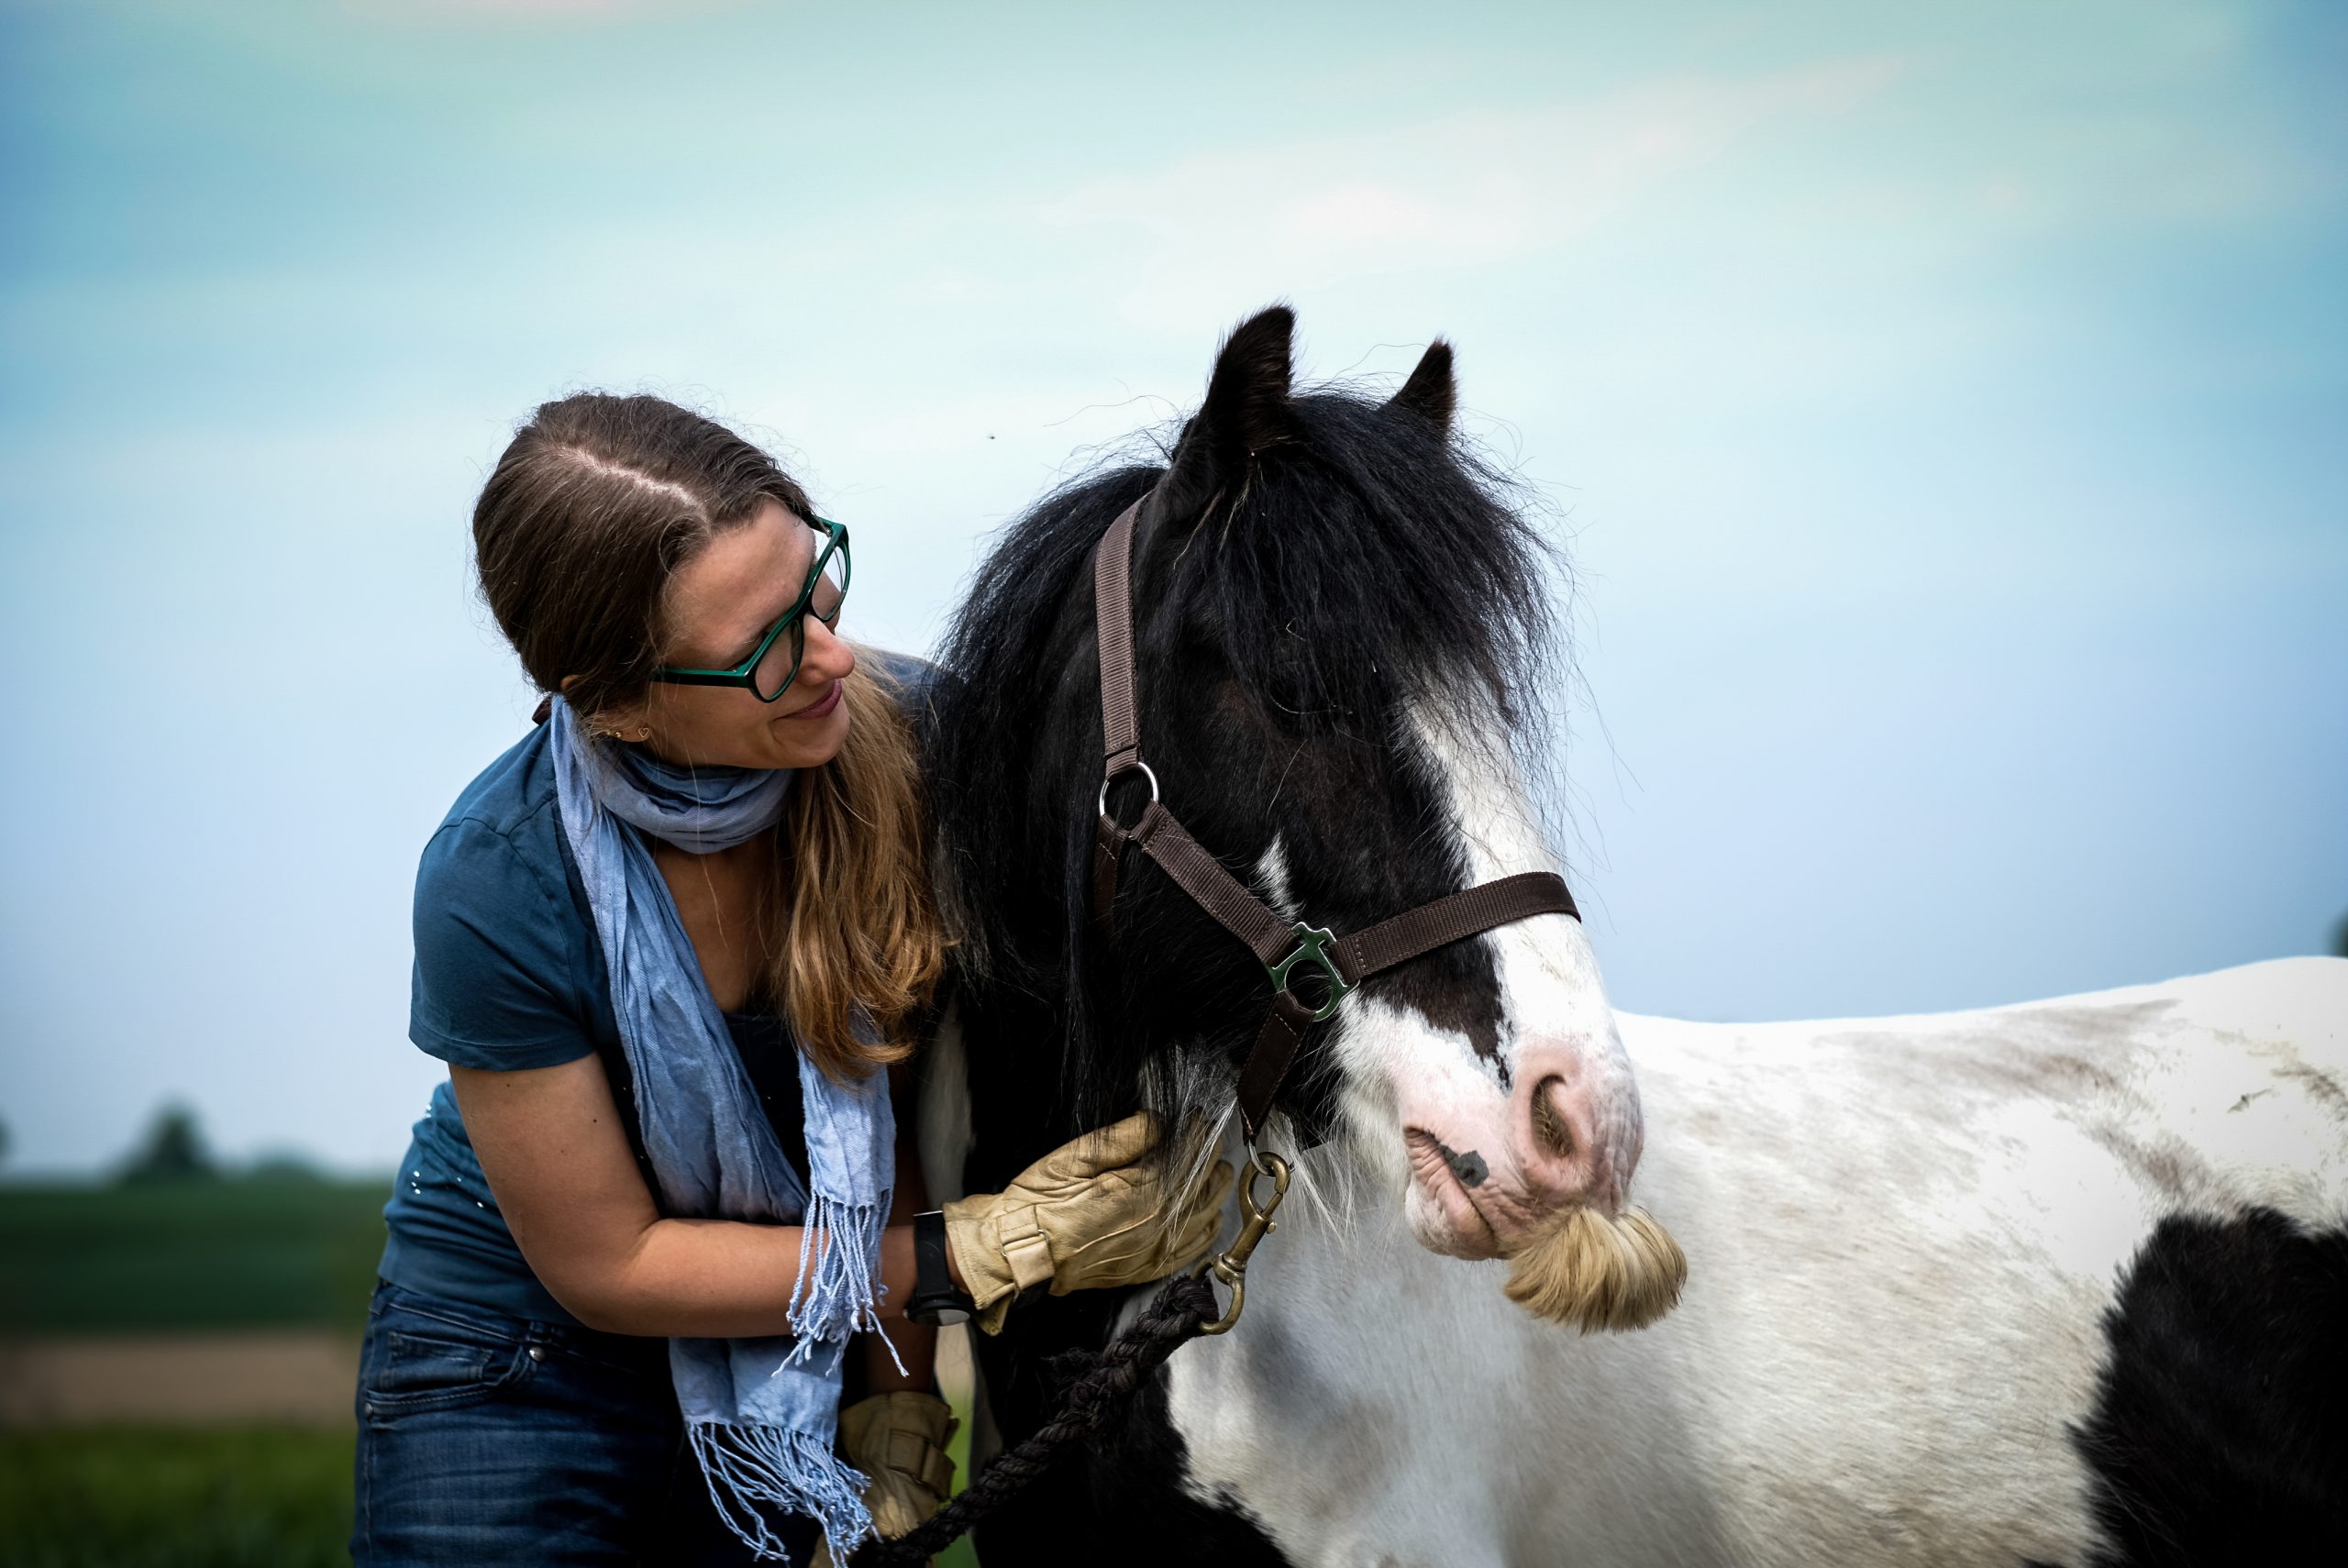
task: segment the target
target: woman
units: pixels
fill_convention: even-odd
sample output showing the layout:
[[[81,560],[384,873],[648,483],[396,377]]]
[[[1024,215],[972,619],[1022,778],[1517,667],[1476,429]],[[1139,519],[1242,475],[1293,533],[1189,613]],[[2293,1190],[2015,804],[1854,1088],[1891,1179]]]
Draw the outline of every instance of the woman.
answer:
[[[849,575],[849,541],[762,452],[716,424],[655,398],[587,394],[541,406],[495,466],[473,517],[482,591],[530,678],[549,694],[537,726],[464,790],[424,853],[417,883],[412,1038],[449,1065],[404,1162],[362,1353],[354,1556],[360,1564],[808,1560],[820,1536],[841,1560],[871,1525],[902,1534],[941,1503],[950,1419],[931,1390],[932,1322],[966,1310],[992,1330],[1021,1289],[1127,1286],[1168,1275],[1211,1242],[1229,1172],[1183,1199],[1161,1184],[1142,1118],[1069,1144],[1007,1188],[923,1214],[916,1165],[892,1106],[945,945],[926,885],[914,740],[896,694],[925,681],[925,667],[858,653],[836,634]]]

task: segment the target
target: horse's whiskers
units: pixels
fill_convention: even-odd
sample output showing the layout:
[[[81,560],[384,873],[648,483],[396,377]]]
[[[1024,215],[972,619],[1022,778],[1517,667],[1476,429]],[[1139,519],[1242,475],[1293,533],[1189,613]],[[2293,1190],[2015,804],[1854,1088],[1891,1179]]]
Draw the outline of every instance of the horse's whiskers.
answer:
[[[1676,1306],[1688,1274],[1685,1256],[1676,1241],[1643,1209],[1632,1206],[1611,1217],[1588,1207],[1572,1208],[1513,1255],[1506,1295],[1537,1317],[1579,1328],[1582,1331],[1640,1329]]]
[[[1327,1158],[1309,1161],[1291,1152],[1292,1184],[1282,1217],[1283,1222],[1308,1221],[1340,1238],[1351,1235],[1355,1221],[1357,1187],[1357,1166],[1350,1161]]]

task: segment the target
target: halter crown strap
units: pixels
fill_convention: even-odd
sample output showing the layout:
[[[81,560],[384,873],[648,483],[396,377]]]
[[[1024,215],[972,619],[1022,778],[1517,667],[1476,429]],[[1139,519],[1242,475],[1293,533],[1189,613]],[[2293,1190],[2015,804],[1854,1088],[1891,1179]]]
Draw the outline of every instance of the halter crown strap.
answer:
[[[1130,562],[1134,531],[1141,502],[1137,501],[1119,514],[1096,550],[1094,575],[1096,633],[1100,655],[1105,764],[1104,782],[1141,764],[1137,720],[1137,696],[1133,652]]]
[[[1524,872],[1450,894],[1341,938],[1282,918],[1195,839],[1157,799],[1155,776],[1150,773],[1151,800],[1132,829],[1122,828],[1106,812],[1107,785],[1127,771],[1148,772],[1140,752],[1129,569],[1139,500],[1118,515],[1098,546],[1094,566],[1096,635],[1101,675],[1104,761],[1093,861],[1093,915],[1105,933],[1109,929],[1122,852],[1129,845],[1137,847],[1207,913],[1249,948],[1273,978],[1274,1002],[1240,1073],[1235,1095],[1248,1141],[1257,1139],[1307,1029],[1333,1010],[1337,998],[1368,977],[1456,942],[1539,914],[1579,915],[1563,879],[1553,872]],[[1289,988],[1288,972],[1308,958],[1320,969],[1330,992],[1319,1011],[1300,1001]]]

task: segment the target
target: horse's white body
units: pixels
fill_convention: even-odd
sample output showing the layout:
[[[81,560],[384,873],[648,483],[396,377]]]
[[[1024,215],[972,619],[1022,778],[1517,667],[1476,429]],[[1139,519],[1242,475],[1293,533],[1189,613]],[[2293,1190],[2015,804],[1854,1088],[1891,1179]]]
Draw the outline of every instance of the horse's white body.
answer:
[[[1298,1565],[1984,1563],[2087,1561],[2097,1541],[2088,1475],[2066,1430],[2091,1409],[2105,1348],[2101,1321],[2124,1267],[2163,1216],[2269,1207],[2315,1229],[2348,1224],[2348,961],[2298,958],[2125,990],[1938,1017],[1713,1026],[1623,1015],[1618,1020],[1646,1110],[1647,1140],[1635,1195],[1685,1245],[1690,1277],[1679,1309],[1645,1331],[1585,1338],[1533,1319],[1502,1297],[1506,1264],[1440,1258],[1412,1242],[1389,1173],[1361,1173],[1345,1213],[1292,1203],[1253,1262],[1245,1317],[1234,1334],[1188,1348],[1170,1362],[1170,1404],[1199,1496],[1245,1508]],[[1304,1158],[1342,1161],[1343,1139]]]

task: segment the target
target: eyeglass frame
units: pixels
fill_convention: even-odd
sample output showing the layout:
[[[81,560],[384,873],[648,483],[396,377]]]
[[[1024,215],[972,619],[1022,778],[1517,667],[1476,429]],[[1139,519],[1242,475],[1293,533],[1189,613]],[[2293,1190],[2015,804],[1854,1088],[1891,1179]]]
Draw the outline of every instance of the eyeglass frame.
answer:
[[[657,668],[648,678],[654,682],[694,686],[740,688],[763,702],[776,701],[793,686],[804,656],[804,636],[801,635],[789,675],[771,696],[761,694],[755,682],[755,670],[781,635],[799,624],[811,609],[824,569],[836,552],[842,563],[841,602],[830,616],[816,615],[828,628],[836,625],[852,575],[852,563],[847,526],[818,515],[812,520],[826,531],[826,541],[817,554],[801,595],[766,634],[748,658],[725,669],[667,667]]]

